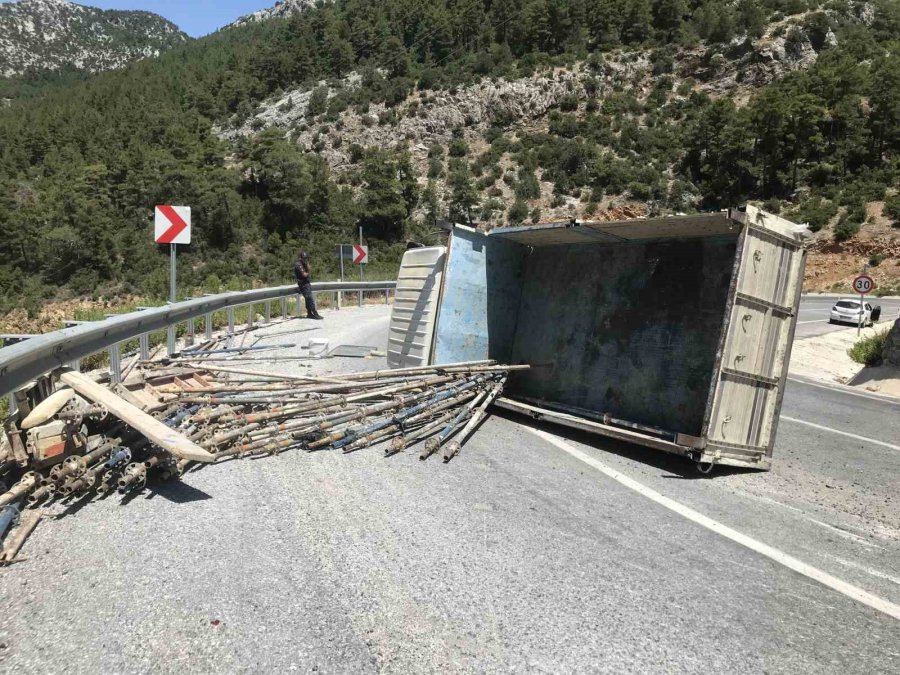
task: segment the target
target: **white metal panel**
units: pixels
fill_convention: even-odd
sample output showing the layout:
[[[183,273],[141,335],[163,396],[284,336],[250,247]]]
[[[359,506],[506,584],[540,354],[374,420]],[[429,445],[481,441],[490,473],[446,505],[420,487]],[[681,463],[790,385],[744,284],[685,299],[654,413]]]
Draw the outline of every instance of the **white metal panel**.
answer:
[[[738,275],[717,375],[717,381],[706,435],[708,439],[707,459],[729,458],[740,465],[765,464],[765,458],[771,454],[795,326],[806,255],[801,240],[803,229],[785,220],[747,206],[747,211],[736,215],[745,223],[745,229]]]
[[[398,277],[395,298],[389,330],[387,358],[388,365],[393,368],[427,365],[430,361],[433,336],[446,255],[446,247],[429,247],[408,250],[404,255]]]

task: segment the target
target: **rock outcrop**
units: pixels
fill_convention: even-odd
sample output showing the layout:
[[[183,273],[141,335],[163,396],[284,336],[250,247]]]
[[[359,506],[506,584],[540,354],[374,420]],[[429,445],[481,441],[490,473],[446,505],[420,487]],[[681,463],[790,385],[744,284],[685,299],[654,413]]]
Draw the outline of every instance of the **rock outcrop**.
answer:
[[[251,23],[263,21],[275,18],[289,18],[316,4],[316,0],[279,0],[273,7],[265,9],[243,16],[228,26],[239,26]]]
[[[151,12],[106,10],[74,4],[65,0],[21,0],[15,3],[0,3],[0,77],[12,77],[30,70],[56,70],[68,66],[84,71],[95,72],[118,68],[138,59],[156,56],[168,49],[189,39],[176,25]]]

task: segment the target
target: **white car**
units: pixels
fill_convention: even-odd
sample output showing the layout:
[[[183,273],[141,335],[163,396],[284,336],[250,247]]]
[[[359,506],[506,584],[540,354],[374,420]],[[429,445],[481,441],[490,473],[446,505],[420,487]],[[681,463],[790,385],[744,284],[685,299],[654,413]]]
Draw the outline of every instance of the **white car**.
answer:
[[[873,325],[880,311],[873,316],[874,308],[868,301],[863,304],[857,299],[840,299],[833,307],[830,314],[830,323],[850,323],[857,326],[860,322],[865,326],[869,326]]]

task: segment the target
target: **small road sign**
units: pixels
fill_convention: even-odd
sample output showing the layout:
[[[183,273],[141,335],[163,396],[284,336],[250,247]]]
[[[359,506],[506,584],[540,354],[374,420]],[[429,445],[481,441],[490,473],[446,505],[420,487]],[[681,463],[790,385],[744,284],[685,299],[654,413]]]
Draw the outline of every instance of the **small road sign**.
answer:
[[[867,275],[860,275],[853,280],[852,286],[855,292],[861,295],[864,295],[869,293],[875,289],[875,284],[872,278]]]
[[[155,207],[155,241],[159,244],[191,244],[191,207],[160,205]]]
[[[353,261],[356,264],[368,264],[368,246],[358,245],[354,245],[353,248],[354,252]]]

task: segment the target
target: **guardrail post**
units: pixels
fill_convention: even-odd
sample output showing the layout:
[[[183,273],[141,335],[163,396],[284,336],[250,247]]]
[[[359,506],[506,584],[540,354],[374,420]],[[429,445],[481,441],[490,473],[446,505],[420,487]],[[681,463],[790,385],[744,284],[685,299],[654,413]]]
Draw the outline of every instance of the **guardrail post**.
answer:
[[[187,322],[187,327],[186,342],[189,346],[194,344],[195,330],[195,318],[190,318]]]
[[[75,359],[67,364],[69,368],[77,372],[80,372],[80,365],[81,359]]]
[[[389,289],[385,289],[385,305],[389,305],[390,290]]]
[[[228,326],[227,331],[228,335],[227,346],[230,347],[233,343],[233,337],[235,329],[235,320],[234,307],[230,305],[227,309],[227,320]]]
[[[302,296],[298,293],[296,296],[297,307],[296,308],[296,315],[299,319],[300,318],[302,317],[301,302]]]
[[[287,299],[286,297],[282,297],[280,301],[281,303],[281,310],[282,320],[287,320],[288,316]]]
[[[149,333],[144,333],[139,336],[139,341],[140,359],[145,361],[149,360],[150,356],[149,343]]]
[[[174,324],[167,327],[167,355],[170,356],[174,355],[176,351],[176,327]]]
[[[358,292],[358,301],[359,307],[363,307],[363,291],[360,289]]]
[[[17,403],[16,401],[14,392],[10,392],[7,396],[8,404],[8,415],[11,416],[18,411]]]
[[[342,307],[342,291],[337,291],[335,292],[336,298],[336,309],[341,311]]]
[[[213,313],[206,313],[204,321],[205,335],[205,339],[209,341],[212,337],[213,325]]]
[[[121,351],[120,349],[121,343],[115,343],[109,347],[110,367],[110,380],[113,384],[117,384],[121,382]]]
[[[253,327],[255,318],[254,313],[254,306],[251,302],[248,306],[248,316],[247,327],[248,329]]]

